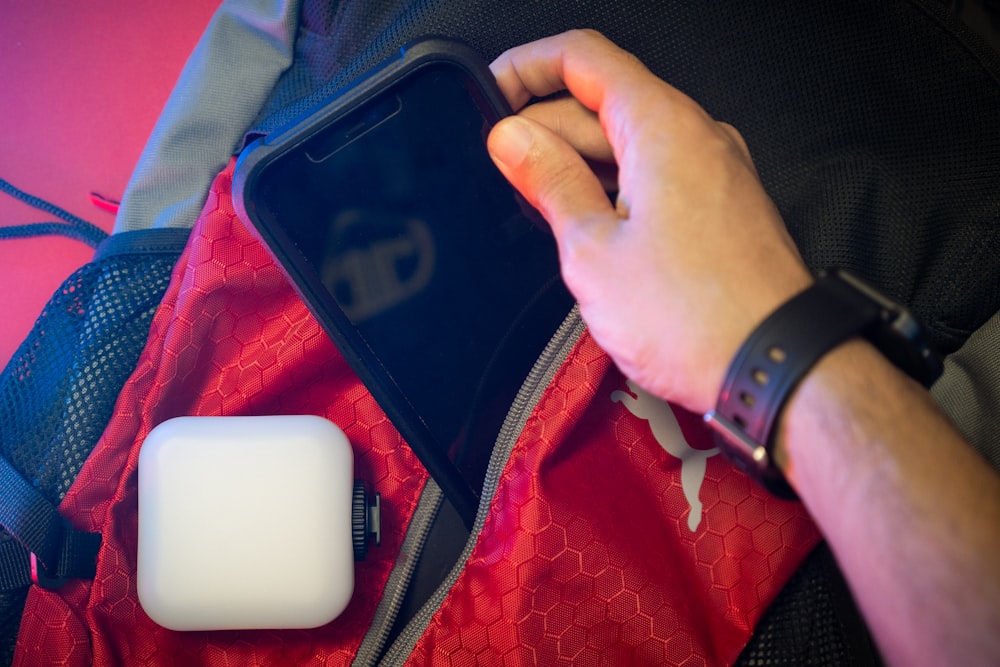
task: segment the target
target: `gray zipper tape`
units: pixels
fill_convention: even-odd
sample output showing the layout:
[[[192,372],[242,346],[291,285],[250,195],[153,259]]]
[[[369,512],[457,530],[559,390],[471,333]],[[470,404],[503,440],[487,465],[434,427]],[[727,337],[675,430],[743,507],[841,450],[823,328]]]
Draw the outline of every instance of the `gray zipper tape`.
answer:
[[[403,664],[409,657],[416,643],[426,630],[433,616],[438,610],[464,569],[467,561],[477,543],[503,471],[531,413],[539,402],[561,366],[584,332],[586,327],[579,315],[578,307],[574,307],[558,329],[536,362],[509,410],[496,442],[487,468],[479,511],[465,548],[451,571],[442,584],[404,629],[380,663],[382,667]]]

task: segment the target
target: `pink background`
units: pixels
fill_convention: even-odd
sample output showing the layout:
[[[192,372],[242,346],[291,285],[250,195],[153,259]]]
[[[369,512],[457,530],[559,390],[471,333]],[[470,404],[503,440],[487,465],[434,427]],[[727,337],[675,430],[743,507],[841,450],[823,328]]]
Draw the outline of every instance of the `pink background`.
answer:
[[[114,222],[113,215],[92,205],[89,192],[120,200],[137,159],[180,72],[220,0],[180,0],[168,3],[150,0],[116,0],[101,2],[77,2],[73,0],[4,0],[0,7],[0,75],[4,81],[0,98],[0,178],[110,231]],[[66,277],[92,257],[93,251],[85,244],[60,237],[41,237],[33,239],[0,241],[0,366],[5,365],[50,297]],[[0,194],[0,226],[48,220],[53,218]]]

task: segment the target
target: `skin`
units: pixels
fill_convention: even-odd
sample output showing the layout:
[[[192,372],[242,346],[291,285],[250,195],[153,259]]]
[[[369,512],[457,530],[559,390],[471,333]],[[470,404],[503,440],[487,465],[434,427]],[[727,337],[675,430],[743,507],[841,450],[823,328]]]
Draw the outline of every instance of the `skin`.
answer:
[[[656,77],[635,58],[593,31],[574,31],[518,47],[501,55],[491,66],[503,92],[518,114],[496,125],[487,144],[500,171],[548,220],[557,239],[564,280],[577,299],[591,333],[627,376],[651,394],[701,413],[713,408],[729,362],[746,337],[774,309],[813,281],[771,200],[763,190],[745,142],[733,127],[714,121],[695,102]],[[829,352],[804,379],[786,404],[774,455],[832,547],[887,661],[898,665],[1000,664],[1000,477],[966,444],[922,388],[899,372],[868,344],[855,339]],[[609,189],[619,193],[615,203],[606,195]]]

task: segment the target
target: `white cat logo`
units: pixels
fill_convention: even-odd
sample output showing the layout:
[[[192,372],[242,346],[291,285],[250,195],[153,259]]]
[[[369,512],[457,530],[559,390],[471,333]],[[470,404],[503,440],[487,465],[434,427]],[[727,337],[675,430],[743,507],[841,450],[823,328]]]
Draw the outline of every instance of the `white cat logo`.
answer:
[[[704,479],[708,458],[718,453],[717,448],[702,450],[692,448],[686,441],[670,406],[665,402],[645,392],[631,381],[627,381],[627,386],[634,396],[624,391],[617,390],[611,393],[611,401],[620,402],[635,416],[648,422],[654,437],[665,451],[681,461],[681,480],[683,492],[690,507],[688,522],[689,531],[695,531],[701,522],[702,514],[702,504],[699,497],[700,489]]]

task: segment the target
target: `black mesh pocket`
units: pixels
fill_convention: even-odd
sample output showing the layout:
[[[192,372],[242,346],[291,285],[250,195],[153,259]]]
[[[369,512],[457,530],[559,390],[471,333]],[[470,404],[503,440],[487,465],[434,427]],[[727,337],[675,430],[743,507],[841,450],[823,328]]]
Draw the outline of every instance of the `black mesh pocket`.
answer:
[[[823,542],[806,560],[772,604],[759,623],[752,638],[736,663],[738,667],[781,667],[834,666],[873,667],[883,664],[829,548]]]
[[[59,504],[105,428],[120,391],[132,371],[145,344],[151,320],[168,284],[173,268],[187,238],[188,230],[147,230],[114,235],[101,246],[94,260],[71,275],[53,296],[0,376],[0,453],[53,504]],[[27,589],[0,593],[0,664],[10,664]],[[0,530],[0,542],[12,539],[6,532]]]

